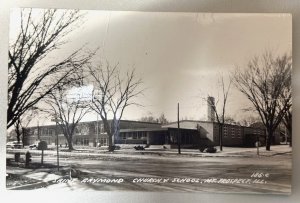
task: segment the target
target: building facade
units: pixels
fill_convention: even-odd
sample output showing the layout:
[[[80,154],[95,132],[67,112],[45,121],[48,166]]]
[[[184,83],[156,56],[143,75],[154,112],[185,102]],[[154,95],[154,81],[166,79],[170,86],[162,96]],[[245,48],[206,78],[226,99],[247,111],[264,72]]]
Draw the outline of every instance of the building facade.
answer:
[[[202,121],[186,120],[180,121],[180,129],[178,129],[178,123],[175,122],[164,125],[157,123],[135,121],[121,120],[119,133],[114,138],[114,144],[122,146],[149,145],[163,145],[169,148],[174,148],[178,146],[178,140],[183,148],[198,148],[202,146],[219,146],[219,124],[211,121]],[[236,125],[225,124],[223,128],[223,146],[240,147],[254,147],[258,139],[261,144],[265,143],[265,129],[247,127]],[[93,121],[89,122],[82,122],[78,124],[73,137],[73,142],[74,146],[88,146],[92,147],[108,145],[108,136],[104,129],[102,121]],[[36,143],[41,140],[46,141],[48,145],[55,145],[57,136],[59,145],[66,145],[67,143],[60,127],[55,125],[50,125],[46,126],[39,126],[27,128],[24,145],[28,145]],[[273,144],[280,144],[280,135],[277,131],[273,137]]]
[[[91,121],[89,122],[80,122],[77,126],[74,133],[73,138],[73,142],[74,146],[94,146],[94,147],[98,145],[103,146],[108,146],[108,136],[104,129],[103,121]],[[58,136],[58,145],[66,145],[67,143],[62,130],[59,126],[53,125],[46,125],[44,126],[36,126],[27,128],[26,133],[25,145],[29,145],[34,144],[40,141],[46,141],[48,145],[55,145],[57,141],[56,140]],[[142,122],[122,120],[120,123],[120,129],[125,129],[148,128],[146,129],[161,127],[161,125],[157,123]],[[119,141],[120,137],[119,136],[114,139]]]

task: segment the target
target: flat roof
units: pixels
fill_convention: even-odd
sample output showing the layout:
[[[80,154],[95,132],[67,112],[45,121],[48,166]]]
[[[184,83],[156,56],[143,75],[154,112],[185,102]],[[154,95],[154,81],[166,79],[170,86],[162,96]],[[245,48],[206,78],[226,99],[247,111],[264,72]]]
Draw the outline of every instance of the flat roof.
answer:
[[[125,123],[123,122],[130,123],[143,123],[152,125],[161,126],[161,124],[160,123],[148,122],[144,121],[128,120],[120,120],[121,123]],[[40,127],[40,128],[45,127],[56,127],[56,125],[53,121],[54,124],[48,124],[36,126],[32,126],[26,127],[27,129],[31,128],[35,128]],[[86,124],[95,123],[100,122],[98,123],[103,123],[103,122],[100,118],[97,122],[97,120],[89,121],[83,121],[78,123],[79,125],[82,124]],[[112,120],[113,119],[108,119],[108,122],[111,122]]]
[[[155,132],[160,131],[168,131],[169,129],[173,129],[177,130],[177,128],[173,127],[169,127],[165,128],[142,128],[126,129],[120,129],[120,132],[135,132],[148,131],[152,131],[150,132],[157,131]],[[182,128],[179,129],[182,130],[197,131],[193,129]]]

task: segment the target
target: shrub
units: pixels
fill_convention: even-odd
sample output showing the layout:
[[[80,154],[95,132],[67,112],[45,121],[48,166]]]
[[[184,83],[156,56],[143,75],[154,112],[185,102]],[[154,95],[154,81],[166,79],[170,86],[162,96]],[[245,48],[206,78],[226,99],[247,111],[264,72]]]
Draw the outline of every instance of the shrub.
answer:
[[[47,148],[47,142],[45,141],[40,141],[38,144],[38,150],[47,150],[48,146]]]
[[[205,147],[202,146],[199,148],[200,152],[204,152],[205,148]]]
[[[137,150],[144,150],[146,149],[142,146],[138,145],[139,146],[135,146],[134,149]]]
[[[208,147],[206,150],[207,153],[216,153],[217,151],[218,150],[214,147]]]
[[[120,146],[114,145],[110,147],[108,147],[109,152],[110,151],[119,150],[122,148]]]

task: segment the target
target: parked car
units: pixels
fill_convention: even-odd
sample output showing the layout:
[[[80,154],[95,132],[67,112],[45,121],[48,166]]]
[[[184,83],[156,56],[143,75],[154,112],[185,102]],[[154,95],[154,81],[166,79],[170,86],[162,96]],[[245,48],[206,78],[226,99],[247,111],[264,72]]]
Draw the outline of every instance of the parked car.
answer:
[[[35,144],[31,144],[33,145],[29,145],[29,149],[37,149],[37,145]]]

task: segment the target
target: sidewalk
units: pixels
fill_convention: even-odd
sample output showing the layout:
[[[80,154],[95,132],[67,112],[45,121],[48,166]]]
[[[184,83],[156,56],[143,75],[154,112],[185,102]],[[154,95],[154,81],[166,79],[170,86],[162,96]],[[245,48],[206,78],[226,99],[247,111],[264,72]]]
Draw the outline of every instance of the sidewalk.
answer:
[[[67,158],[71,157],[78,158],[136,158],[142,159],[144,158],[159,157],[178,157],[178,150],[176,149],[169,149],[153,150],[149,149],[138,151],[131,149],[115,150],[114,152],[110,152],[103,150],[93,149],[95,150],[91,150],[85,151],[84,150],[68,152],[59,152],[60,158]],[[257,148],[249,148],[227,147],[223,147],[223,151],[220,151],[218,146],[216,153],[202,153],[196,149],[181,149],[181,153],[179,156],[184,157],[184,156],[189,157],[257,157]],[[280,154],[291,153],[293,149],[287,145],[277,145],[275,146],[271,146],[271,151],[266,151],[265,147],[259,147],[259,156],[272,156]],[[13,150],[7,150],[7,157],[10,156],[10,157],[16,152],[20,152],[23,157],[27,150],[25,149],[17,149]],[[46,150],[45,149],[44,154],[45,155],[56,157],[56,151]],[[41,151],[37,150],[30,150],[31,155],[41,155]]]
[[[61,175],[57,175],[52,173],[51,169],[44,168],[36,170],[18,167],[13,167],[7,166],[6,170],[6,174],[12,174],[12,175],[20,177],[20,179],[26,179],[28,183],[11,187],[6,188],[12,190],[23,190],[40,188],[48,186],[56,183],[52,182],[62,177]]]
[[[223,147],[223,151],[220,151],[219,147],[215,147],[217,148],[217,152],[215,153],[202,153],[198,151],[200,150],[182,149],[181,151],[182,155],[187,155],[197,157],[257,157],[257,148],[254,147],[252,148],[229,147]],[[259,156],[274,156],[280,154],[292,153],[292,148],[287,145],[277,145],[275,146],[271,146],[271,150],[267,151],[265,147],[259,147]],[[157,153],[167,154],[174,155],[178,154],[178,150],[176,149],[171,149],[173,150],[163,152],[155,152]],[[146,151],[145,154],[147,153]]]

